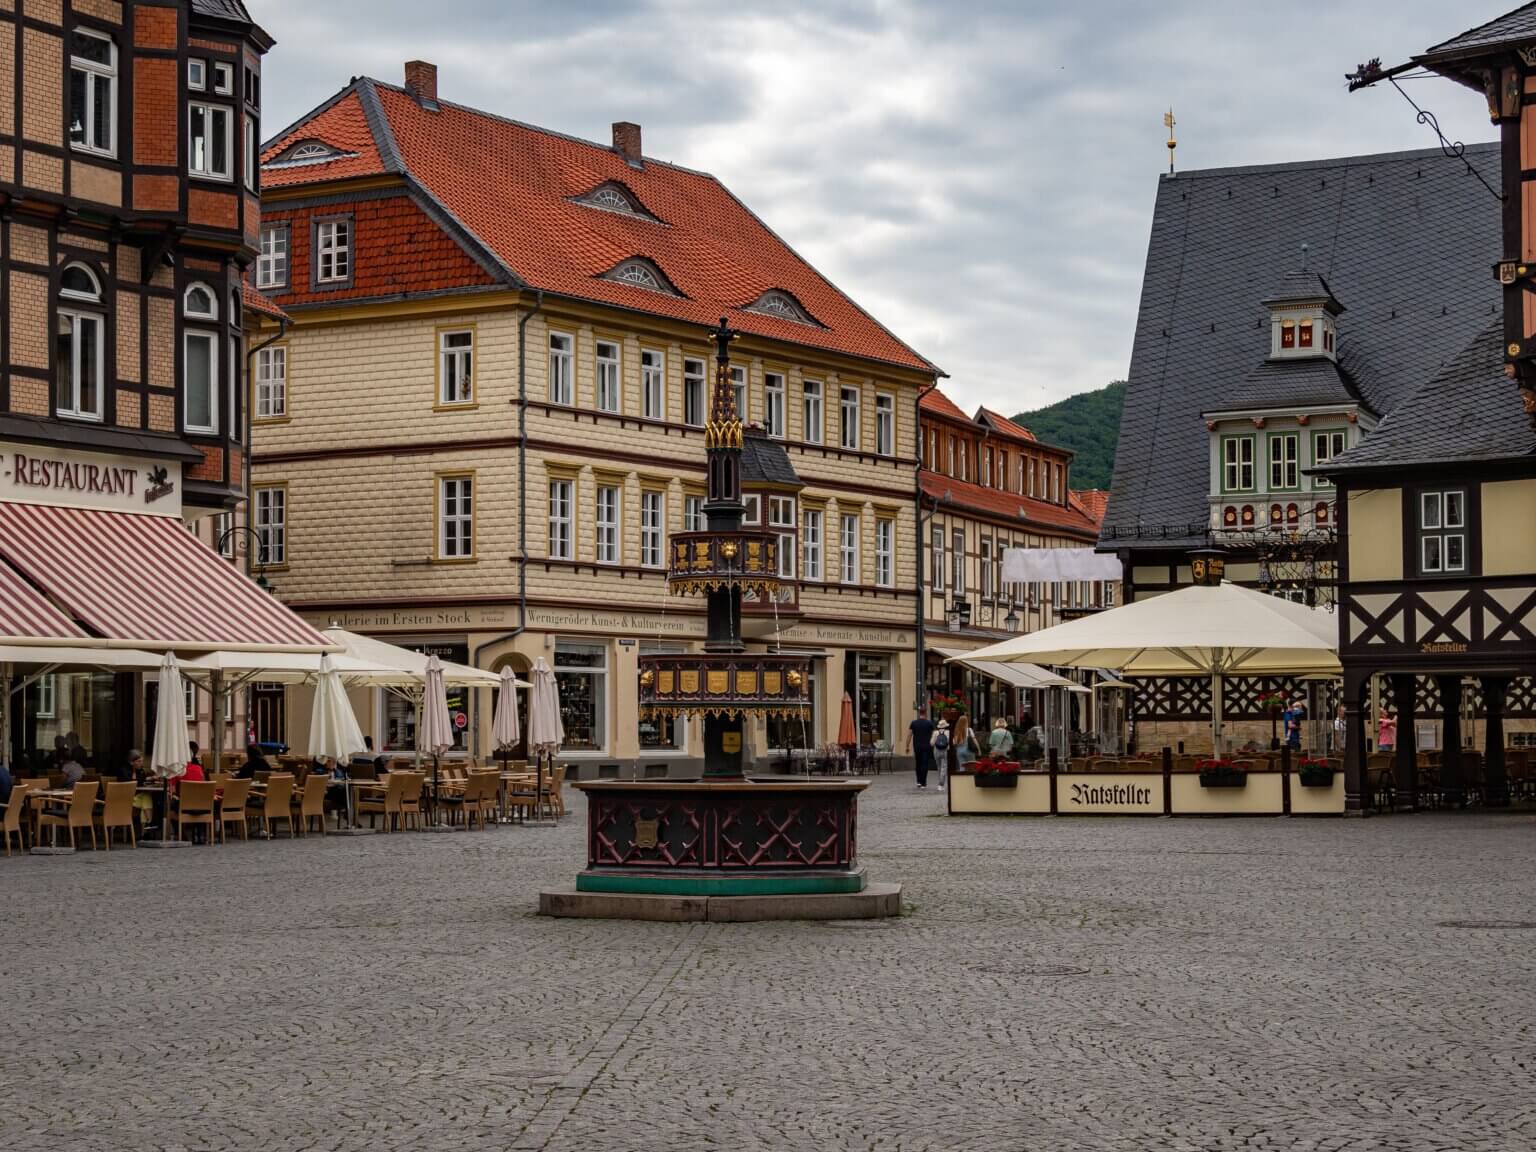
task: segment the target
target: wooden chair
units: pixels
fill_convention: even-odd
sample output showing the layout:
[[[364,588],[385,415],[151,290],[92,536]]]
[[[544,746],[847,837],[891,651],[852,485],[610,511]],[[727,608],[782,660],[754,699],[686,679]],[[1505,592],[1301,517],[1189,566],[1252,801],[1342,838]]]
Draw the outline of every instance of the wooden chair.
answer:
[[[349,779],[358,780],[376,780],[378,775],[375,765],[371,760],[352,760],[346,766],[346,773]]]
[[[489,770],[476,773],[480,781],[480,789],[477,804],[482,830],[498,820],[500,809],[500,776],[498,771]]]
[[[107,783],[104,788],[104,799],[97,802],[99,822],[102,828],[106,849],[110,850],[114,829],[127,829],[131,848],[136,846],[134,815],[134,798],[136,794],[136,786],[132,781]]]
[[[1160,765],[1145,759],[1130,759],[1119,762],[1118,770],[1125,772],[1145,774],[1160,771]]]
[[[312,773],[305,780],[302,793],[297,797],[298,817],[297,828],[300,834],[308,833],[311,820],[318,824],[321,835],[325,834],[325,815],[324,806],[328,780],[324,774]]]
[[[14,783],[8,802],[2,806],[4,815],[0,817],[0,830],[5,836],[5,853],[9,857],[11,836],[15,835],[19,850],[26,851],[26,836],[27,826],[21,818],[28,806],[28,794],[35,786],[32,780],[23,780]]]
[[[273,839],[273,822],[281,820],[288,823],[289,837],[293,837],[295,828],[291,805],[294,783],[293,775],[275,773],[268,778],[265,797],[261,799],[256,815],[260,818],[265,835],[268,840]]]
[[[370,816],[370,827],[375,827],[377,817],[383,814],[385,831],[391,831],[392,818],[398,819],[401,814],[401,798],[409,773],[392,771],[381,792],[360,791],[356,803],[355,809],[358,816],[366,815]]]
[[[566,816],[566,811],[563,789],[567,768],[566,764],[559,764],[554,767],[549,788],[549,796],[557,819]]]
[[[470,777],[461,787],[458,781],[441,780],[437,800],[440,810],[447,814],[448,823],[455,825],[459,823],[460,815],[465,818],[467,825],[472,825],[481,790],[478,775]]]
[[[249,815],[247,808],[250,795],[251,779],[234,779],[224,786],[218,820],[221,840],[227,843],[228,829],[231,824],[237,826],[243,840],[247,840]]]
[[[215,802],[216,785],[211,781],[182,781],[178,784],[174,797],[174,803],[177,840],[183,839],[183,825],[204,826],[208,829],[208,843],[214,843],[216,833]]]
[[[399,773],[404,777],[404,783],[401,790],[399,819],[402,831],[408,826],[421,830],[423,810],[421,802],[424,789],[425,774],[414,772]]]
[[[38,835],[44,827],[55,827],[54,839],[57,827],[66,827],[70,848],[75,847],[75,828],[85,829],[90,833],[92,848],[96,847],[95,822],[95,802],[99,787],[99,782],[82,781],[73,786],[69,801],[56,800],[51,802],[52,806],[45,806],[37,817]]]

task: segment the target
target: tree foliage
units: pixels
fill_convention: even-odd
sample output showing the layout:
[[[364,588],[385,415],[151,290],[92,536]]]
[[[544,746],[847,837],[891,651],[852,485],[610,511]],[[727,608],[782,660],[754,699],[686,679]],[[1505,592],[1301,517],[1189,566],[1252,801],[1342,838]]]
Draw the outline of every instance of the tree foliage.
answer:
[[[1071,468],[1071,486],[1076,489],[1108,489],[1111,483],[1125,384],[1124,380],[1114,382],[1100,389],[1075,395],[1042,409],[1017,415],[1013,419],[1031,430],[1040,441],[1072,450],[1076,454]]]

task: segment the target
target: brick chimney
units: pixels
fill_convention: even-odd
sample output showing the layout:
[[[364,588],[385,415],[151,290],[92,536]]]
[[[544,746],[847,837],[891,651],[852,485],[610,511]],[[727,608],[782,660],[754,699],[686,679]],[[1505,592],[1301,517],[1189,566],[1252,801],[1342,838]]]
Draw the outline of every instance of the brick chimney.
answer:
[[[638,167],[643,166],[641,125],[622,121],[612,123],[612,146],[615,151],[622,155],[631,166]]]
[[[419,60],[406,61],[404,68],[405,88],[423,105],[435,109],[437,104],[437,66],[430,62]]]

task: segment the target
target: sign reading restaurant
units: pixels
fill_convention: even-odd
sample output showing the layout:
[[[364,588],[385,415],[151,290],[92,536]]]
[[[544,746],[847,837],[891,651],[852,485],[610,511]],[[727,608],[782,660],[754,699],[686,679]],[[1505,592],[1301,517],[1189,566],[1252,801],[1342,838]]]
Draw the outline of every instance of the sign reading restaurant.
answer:
[[[61,449],[45,445],[26,445],[0,442],[0,501],[98,509],[108,511],[178,515],[180,509],[176,483],[169,468],[157,461],[111,454]]]

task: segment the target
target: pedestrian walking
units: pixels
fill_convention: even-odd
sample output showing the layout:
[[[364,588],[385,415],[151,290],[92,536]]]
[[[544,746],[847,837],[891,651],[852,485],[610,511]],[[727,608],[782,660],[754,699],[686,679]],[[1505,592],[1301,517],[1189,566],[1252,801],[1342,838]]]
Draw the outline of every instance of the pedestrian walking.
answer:
[[[931,744],[933,759],[938,771],[938,791],[944,791],[952,740],[948,721],[941,718],[934,733]]]
[[[910,724],[906,742],[906,752],[913,755],[917,789],[926,789],[928,775],[933,766],[934,760],[933,740],[935,733],[935,726],[927,714],[927,708],[921,708]]]

